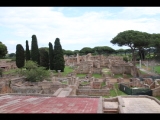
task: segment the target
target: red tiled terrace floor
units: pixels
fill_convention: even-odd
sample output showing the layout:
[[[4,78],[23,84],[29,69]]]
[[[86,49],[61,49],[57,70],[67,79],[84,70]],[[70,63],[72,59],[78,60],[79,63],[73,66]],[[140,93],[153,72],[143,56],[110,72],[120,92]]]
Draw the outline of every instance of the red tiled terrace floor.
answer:
[[[50,97],[32,96],[23,96],[7,95],[3,95],[5,96],[0,96],[0,113],[97,113],[99,98],[72,98]]]

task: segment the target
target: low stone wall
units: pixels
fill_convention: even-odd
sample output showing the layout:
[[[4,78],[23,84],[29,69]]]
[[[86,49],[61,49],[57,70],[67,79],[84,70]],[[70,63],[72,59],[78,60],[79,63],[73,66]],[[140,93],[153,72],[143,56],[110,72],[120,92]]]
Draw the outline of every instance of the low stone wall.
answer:
[[[90,89],[92,87],[88,86],[79,86],[78,89]]]
[[[27,79],[24,77],[17,77],[19,78],[15,78],[11,79],[11,84],[15,84],[19,82],[21,82],[21,83],[25,81]]]
[[[97,90],[93,89],[78,89],[76,92],[77,95],[91,95],[100,96],[109,95],[110,94],[109,89],[103,90],[105,89],[101,90],[103,89],[95,89]]]
[[[158,88],[152,89],[152,96],[160,96],[160,87],[156,87]]]
[[[22,86],[24,87],[11,86],[12,92],[15,93],[40,93],[42,90],[42,88],[37,86]]]
[[[111,69],[112,73],[115,74],[123,74],[123,73],[127,74],[131,74],[131,70],[132,66],[120,66],[116,65],[118,66],[112,66]]]

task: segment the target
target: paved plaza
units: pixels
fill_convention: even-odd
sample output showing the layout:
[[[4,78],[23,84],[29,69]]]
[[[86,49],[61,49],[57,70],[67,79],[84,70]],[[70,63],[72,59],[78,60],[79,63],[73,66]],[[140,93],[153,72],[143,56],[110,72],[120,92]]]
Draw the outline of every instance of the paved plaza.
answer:
[[[125,107],[123,107],[124,114],[125,113],[160,113],[160,105],[154,100],[147,98],[123,98],[122,96],[123,102],[124,100]]]
[[[21,96],[7,95],[3,95],[5,96],[0,96],[0,113],[97,113],[99,101],[99,98],[75,98],[57,97],[50,97],[32,96]]]

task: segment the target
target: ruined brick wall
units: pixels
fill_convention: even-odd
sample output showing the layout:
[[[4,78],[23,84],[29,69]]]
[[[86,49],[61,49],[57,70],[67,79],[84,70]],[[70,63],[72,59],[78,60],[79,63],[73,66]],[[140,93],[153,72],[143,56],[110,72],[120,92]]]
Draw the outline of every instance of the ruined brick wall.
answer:
[[[96,89],[98,90],[92,89],[78,89],[76,93],[78,95],[87,95],[100,96],[109,95],[110,93],[110,91],[106,89],[105,90],[103,89]]]
[[[130,66],[112,66],[111,69],[112,73],[115,74],[124,74],[122,73],[127,74],[131,74],[131,71],[132,67]]]
[[[152,96],[156,97],[154,96],[160,96],[160,87],[153,89],[152,90]]]
[[[93,73],[102,74],[102,68],[93,68]]]

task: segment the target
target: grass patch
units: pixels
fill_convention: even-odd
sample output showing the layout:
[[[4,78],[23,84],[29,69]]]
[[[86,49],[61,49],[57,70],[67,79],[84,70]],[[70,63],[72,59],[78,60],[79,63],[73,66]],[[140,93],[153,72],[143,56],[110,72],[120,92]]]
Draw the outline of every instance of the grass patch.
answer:
[[[18,69],[11,69],[7,71],[2,72],[4,73],[2,74],[7,74],[16,73],[16,70]]]
[[[155,99],[156,97],[159,101],[160,100],[160,96],[156,96]]]
[[[146,72],[140,70],[140,72],[142,75],[146,74]]]
[[[62,75],[65,76],[74,71],[73,70],[71,67],[68,66],[65,66],[64,72],[62,72]]]
[[[111,74],[110,69],[105,68],[101,71],[105,74],[110,75]]]
[[[89,84],[89,82],[85,81],[84,81],[79,84],[84,85]]]
[[[62,76],[65,76],[74,71],[73,70],[71,67],[67,66],[65,66],[64,71],[63,73],[62,71]],[[58,75],[58,71],[57,73],[54,69],[53,73],[56,75]]]
[[[87,75],[85,74],[77,74],[77,77],[85,77]]]
[[[114,78],[123,78],[123,75],[121,74],[116,74],[115,73]],[[128,75],[125,77],[130,78],[133,76],[129,74],[125,74]]]
[[[160,66],[155,66],[154,69],[156,72],[156,73],[160,74]]]
[[[60,83],[64,84],[67,84],[67,81],[63,81]]]
[[[120,95],[127,95],[127,94],[119,90],[118,85],[117,83],[114,84],[116,91],[117,89],[117,94]]]
[[[110,95],[106,96],[103,96],[104,98],[115,97],[117,96],[118,93],[118,96],[123,95],[128,95],[123,92],[119,90],[117,82],[116,84],[115,82],[114,86],[117,91],[117,93],[116,95],[116,91],[113,89],[110,90]]]
[[[92,76],[96,78],[102,78],[101,74],[96,74],[95,72]]]
[[[102,88],[104,86],[106,86],[106,84],[107,83],[103,82],[101,84]]]
[[[0,59],[0,61],[11,61],[13,59]]]
[[[123,78],[123,75],[121,74],[116,74],[115,73],[114,78],[119,78],[119,77]]]
[[[114,89],[111,89],[110,92],[110,96],[114,97],[118,96],[117,95]]]

